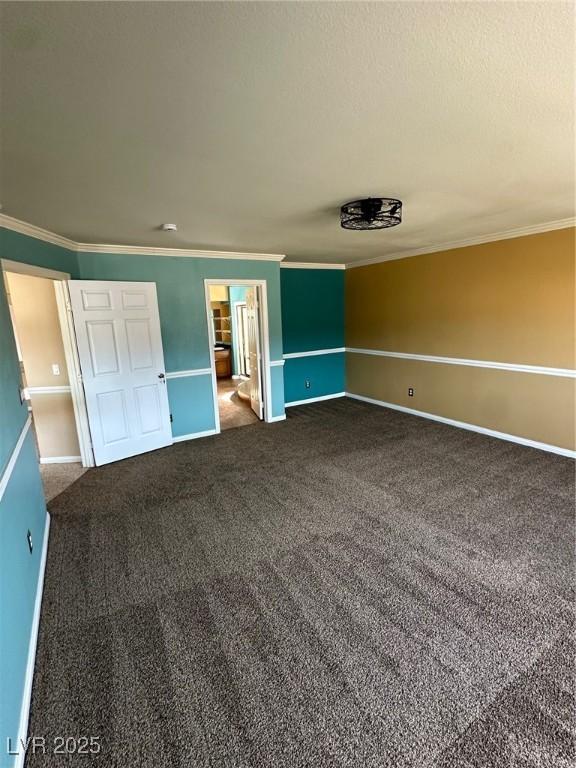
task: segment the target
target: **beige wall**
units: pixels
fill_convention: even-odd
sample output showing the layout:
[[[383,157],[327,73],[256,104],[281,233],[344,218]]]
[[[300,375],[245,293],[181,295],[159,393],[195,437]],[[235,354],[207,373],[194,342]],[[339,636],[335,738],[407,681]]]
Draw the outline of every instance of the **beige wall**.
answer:
[[[57,310],[53,280],[12,273],[6,273],[9,297],[24,363],[27,385],[36,387],[43,386],[62,386],[69,384],[62,339]],[[55,377],[50,366],[55,363],[60,366],[60,375]]]
[[[575,350],[574,303],[575,229],[557,231],[350,269],[346,273],[347,347],[574,369]],[[567,448],[574,448],[574,379],[535,374],[347,353],[347,388],[349,392]],[[414,397],[407,397],[407,387],[414,387]]]
[[[32,395],[31,398],[35,429],[41,458],[79,456],[80,452],[71,395],[66,393],[59,394],[40,394]]]
[[[10,304],[24,366],[25,382],[27,387],[56,387],[67,386],[69,382],[59,321],[53,281],[37,277],[6,272],[6,280]],[[32,409],[40,456],[44,458],[63,456],[76,456],[80,454],[71,395],[67,393],[31,394]],[[52,364],[59,365],[61,375],[53,375]]]
[[[224,285],[212,285],[209,287],[210,301],[219,301],[227,302],[229,299],[228,286]]]

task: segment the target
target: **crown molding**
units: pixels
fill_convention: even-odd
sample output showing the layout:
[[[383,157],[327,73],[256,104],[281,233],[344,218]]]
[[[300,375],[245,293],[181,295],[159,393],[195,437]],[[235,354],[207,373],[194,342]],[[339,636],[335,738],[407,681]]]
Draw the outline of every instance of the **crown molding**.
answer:
[[[323,269],[342,270],[346,269],[346,264],[340,263],[313,263],[291,262],[284,262],[280,264],[281,268],[304,269]]]
[[[101,254],[123,254],[198,258],[245,260],[274,261],[280,262],[286,257],[281,254],[255,253],[250,252],[220,251],[160,247],[128,246],[124,245],[79,243],[28,223],[0,213],[0,227],[14,231],[67,249],[74,252]]]
[[[77,244],[73,241],[44,229],[1,213],[0,215],[0,227],[14,231],[67,249],[73,251],[77,251]]]
[[[448,242],[394,253],[360,261],[352,262],[346,264],[347,269],[394,260],[396,260],[448,250],[484,244],[501,240],[510,239],[574,227],[576,226],[576,218],[572,217],[540,224],[513,229],[465,239],[464,240]]]
[[[133,255],[181,257],[219,259],[271,261],[281,262],[285,255],[261,253],[217,251],[176,248],[97,244],[76,243],[75,251],[83,253],[104,254],[124,254]]]
[[[535,225],[503,231],[475,237],[412,249],[344,264],[329,263],[283,262],[285,255],[262,253],[226,251],[216,251],[192,249],[80,243],[4,214],[0,214],[0,227],[14,231],[75,252],[99,254],[123,254],[218,259],[273,261],[280,262],[280,268],[305,269],[347,269],[438,252],[548,232],[576,226],[576,218],[567,218]]]

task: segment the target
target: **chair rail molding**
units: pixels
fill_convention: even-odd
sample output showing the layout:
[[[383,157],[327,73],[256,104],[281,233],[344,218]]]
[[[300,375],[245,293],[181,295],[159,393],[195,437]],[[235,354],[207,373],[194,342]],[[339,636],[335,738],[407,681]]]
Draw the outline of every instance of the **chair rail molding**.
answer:
[[[344,347],[336,347],[338,348],[333,348],[316,350],[300,352],[286,353],[283,356],[285,360],[288,359],[326,355],[332,354],[343,353],[348,350]]]
[[[8,485],[9,481],[18,459],[21,450],[31,424],[31,415],[28,415],[8,461],[0,476],[0,501],[1,501]]]
[[[166,379],[171,379],[206,375],[210,375],[213,369],[209,368],[200,368],[198,369],[194,369],[165,372]]]
[[[376,356],[444,364],[486,368],[560,377],[569,378],[576,378],[576,369],[544,366],[472,359],[399,352],[382,350],[347,347],[345,352],[353,354]]]

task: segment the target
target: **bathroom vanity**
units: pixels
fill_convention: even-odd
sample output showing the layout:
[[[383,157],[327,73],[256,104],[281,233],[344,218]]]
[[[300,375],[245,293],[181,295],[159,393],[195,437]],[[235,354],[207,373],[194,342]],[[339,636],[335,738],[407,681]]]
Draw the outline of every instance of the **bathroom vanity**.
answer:
[[[217,345],[215,348],[215,360],[216,376],[219,378],[228,378],[232,376],[231,361],[231,351],[229,347]]]

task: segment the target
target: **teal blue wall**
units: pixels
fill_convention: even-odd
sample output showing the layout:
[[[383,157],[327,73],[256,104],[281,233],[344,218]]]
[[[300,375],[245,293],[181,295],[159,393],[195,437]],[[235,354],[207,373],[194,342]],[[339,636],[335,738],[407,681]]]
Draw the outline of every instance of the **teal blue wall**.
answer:
[[[17,745],[19,720],[23,694],[43,541],[47,516],[32,431],[29,429],[14,469],[11,474],[6,490],[0,502],[0,741],[0,766],[11,766],[14,759],[6,754],[7,737],[13,746]],[[29,529],[32,533],[33,543],[33,553],[29,552],[26,536]]]
[[[215,429],[214,410],[212,406],[213,398],[211,375],[199,375],[172,379],[168,379],[168,396],[173,420],[172,427],[173,436],[177,437]]]
[[[282,268],[281,275],[282,321],[284,354],[339,348],[344,347],[344,270]],[[284,371],[285,399],[286,403],[338,393],[345,391],[345,353],[336,353],[285,359]],[[310,382],[310,387],[306,389],[306,381]]]
[[[286,359],[284,369],[285,391],[285,402],[289,403],[334,394],[345,392],[345,353],[339,353],[333,354]],[[306,388],[306,381],[310,381],[310,387]]]
[[[9,736],[15,744],[24,688],[25,674],[42,547],[47,515],[33,439],[29,431],[0,502],[0,758],[0,766],[11,765],[13,760],[5,754],[6,740]],[[0,477],[3,477],[27,418],[27,407],[21,404],[19,394],[20,380],[17,356],[4,288],[0,283]],[[0,258],[30,263],[77,275],[76,256],[64,249],[0,228]],[[34,547],[30,555],[26,538],[27,530],[31,531]]]
[[[31,264],[69,273],[74,278],[79,278],[77,254],[67,249],[0,227],[0,258]]]

